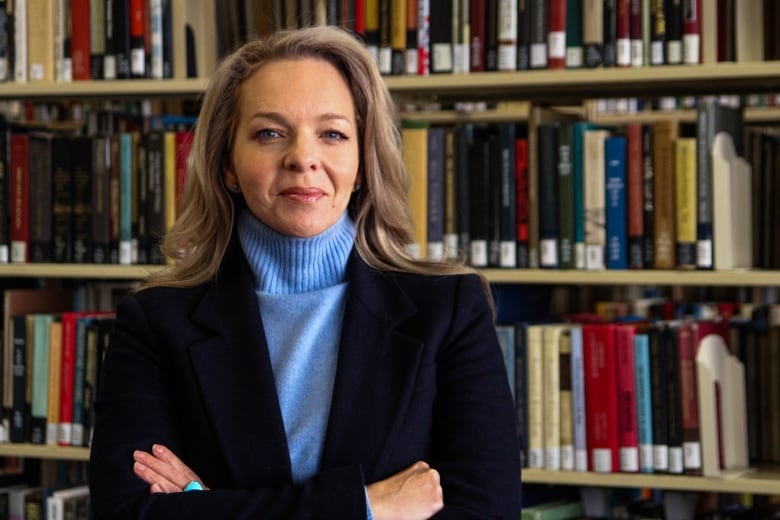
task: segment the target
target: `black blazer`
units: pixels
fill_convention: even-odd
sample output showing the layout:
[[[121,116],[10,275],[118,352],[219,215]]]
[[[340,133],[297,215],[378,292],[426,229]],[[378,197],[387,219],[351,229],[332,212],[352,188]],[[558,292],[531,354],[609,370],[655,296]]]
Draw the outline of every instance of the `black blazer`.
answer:
[[[354,252],[348,266],[349,286],[332,402],[320,474],[301,485],[292,485],[289,455],[251,271],[235,242],[213,281],[191,289],[153,288],[126,298],[117,308],[117,319],[101,371],[90,463],[92,503],[96,518],[279,519],[365,519],[365,485],[390,476],[422,458],[441,473],[445,507],[436,518],[520,518],[520,470],[514,408],[490,309],[476,276],[426,276],[381,272],[368,267]],[[149,495],[147,485],[133,474],[132,450],[149,450],[153,442],[167,445],[202,478],[212,491]]]

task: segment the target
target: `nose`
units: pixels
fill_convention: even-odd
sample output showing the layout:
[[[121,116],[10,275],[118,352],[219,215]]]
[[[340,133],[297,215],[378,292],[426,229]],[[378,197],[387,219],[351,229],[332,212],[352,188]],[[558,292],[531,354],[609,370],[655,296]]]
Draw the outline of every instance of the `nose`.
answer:
[[[283,160],[283,165],[286,170],[302,173],[308,171],[315,171],[318,165],[316,137],[300,133],[296,135],[291,139]]]

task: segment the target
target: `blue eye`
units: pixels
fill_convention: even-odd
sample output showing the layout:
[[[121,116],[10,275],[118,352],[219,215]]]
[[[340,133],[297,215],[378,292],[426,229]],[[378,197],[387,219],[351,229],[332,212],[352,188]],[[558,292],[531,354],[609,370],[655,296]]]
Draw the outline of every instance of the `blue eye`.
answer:
[[[346,135],[340,132],[336,131],[328,131],[324,133],[324,136],[329,139],[338,140],[347,140],[348,138]]]
[[[280,133],[278,131],[271,129],[262,129],[255,132],[255,137],[262,139],[271,139],[279,137]]]

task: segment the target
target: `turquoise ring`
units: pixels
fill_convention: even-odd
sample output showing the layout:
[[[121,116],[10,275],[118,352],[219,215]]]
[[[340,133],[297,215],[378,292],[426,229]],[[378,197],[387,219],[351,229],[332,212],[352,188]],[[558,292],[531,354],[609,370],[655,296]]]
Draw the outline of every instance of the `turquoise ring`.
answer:
[[[198,482],[193,480],[184,487],[183,490],[184,492],[195,491],[202,491],[203,489],[202,485]]]

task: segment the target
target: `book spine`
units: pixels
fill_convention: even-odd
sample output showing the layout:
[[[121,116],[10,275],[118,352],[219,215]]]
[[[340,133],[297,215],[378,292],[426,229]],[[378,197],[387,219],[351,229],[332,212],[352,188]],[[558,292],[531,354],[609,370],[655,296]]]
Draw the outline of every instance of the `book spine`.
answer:
[[[582,17],[582,33],[584,52],[584,62],[586,67],[591,68],[600,67],[603,63],[603,22],[604,0],[583,0]]]
[[[561,427],[560,388],[560,346],[561,326],[549,324],[542,327],[542,367],[543,371],[542,380],[542,400],[544,408],[543,421],[544,469],[556,471],[561,469],[561,455],[560,450],[561,446],[560,433]]]
[[[604,0],[602,29],[603,33],[602,40],[603,44],[602,49],[602,67],[617,67],[617,4],[618,0]]]
[[[469,190],[470,196],[469,201],[471,221],[469,227],[470,242],[469,247],[469,257],[472,265],[476,267],[488,267],[488,259],[489,218],[486,210],[489,206],[489,188],[490,154],[489,131],[488,127],[478,127],[475,131],[469,151],[469,167],[470,175]]]
[[[683,470],[685,474],[694,475],[702,475],[702,467],[701,438],[700,436],[696,373],[696,347],[693,336],[692,325],[683,323],[679,326],[677,339],[678,347],[677,351],[679,370],[679,382],[681,402],[681,414],[683,433]]]
[[[664,383],[667,387],[666,393],[667,403],[668,438],[667,442],[669,459],[668,472],[672,474],[680,474],[684,473],[683,442],[683,431],[681,406],[682,400],[680,386],[680,370],[677,339],[679,324],[669,324],[663,328],[663,339],[665,354],[666,368],[663,375]]]
[[[517,267],[516,218],[516,189],[515,184],[516,180],[515,171],[516,160],[515,155],[516,129],[514,123],[497,123],[498,135],[498,144],[500,156],[500,191],[499,240],[499,267],[512,268]]]
[[[14,60],[13,75],[15,83],[26,83],[28,80],[28,26],[27,3],[26,1],[13,2],[13,14],[14,20],[12,36],[13,40]]]
[[[639,450],[639,471],[643,473],[650,473],[654,472],[653,455],[653,425],[651,393],[650,358],[648,335],[644,333],[636,333],[634,337],[634,355],[637,413],[637,431]]]
[[[516,71],[517,62],[518,11],[515,0],[499,0],[498,7],[498,14],[497,27],[498,37],[497,64],[498,70],[505,71]]]
[[[458,188],[456,150],[457,130],[450,126],[445,129],[445,151],[444,174],[444,257],[452,260],[459,258],[458,215],[459,210],[458,203]]]
[[[470,0],[453,0],[453,72],[458,73],[470,73],[470,33],[471,29],[470,14]]]
[[[547,67],[550,69],[561,69],[566,68],[567,51],[566,34],[566,28],[567,18],[566,9],[568,4],[567,0],[554,0],[548,3],[548,33],[547,42],[548,62]]]
[[[470,0],[470,43],[469,48],[470,60],[469,67],[471,72],[481,72],[485,71],[486,31],[486,0]]]
[[[73,415],[74,381],[76,348],[75,341],[75,313],[65,312],[62,317],[61,364],[60,395],[60,405],[58,435],[58,446],[71,446],[73,442]]]
[[[427,143],[427,128],[403,128],[402,133],[404,161],[409,172],[410,186],[408,198],[413,217],[414,226],[413,233],[413,241],[409,246],[409,250],[414,258],[425,258],[427,254],[427,189],[428,183],[427,162],[428,158]]]
[[[419,67],[418,58],[419,6],[418,0],[406,0],[405,44],[404,57],[404,73],[411,75],[418,74]],[[356,21],[366,18],[356,13]]]
[[[626,136],[609,136],[605,142],[605,186],[606,268],[611,269],[628,269],[627,239],[627,205],[626,188],[627,182],[626,159]]]
[[[531,69],[544,69],[548,68],[548,49],[547,45],[549,16],[548,11],[549,7],[548,0],[527,0],[530,5],[531,26],[530,29],[530,65]]]
[[[407,22],[406,9],[407,0],[390,0],[390,42],[391,56],[390,75],[400,75],[404,73],[405,69],[406,37]]]
[[[517,70],[529,70],[531,66],[531,8],[529,1],[518,1],[518,33],[517,40],[518,44],[517,59]],[[488,17],[492,12],[488,10]],[[488,68],[485,70],[496,70]],[[490,2],[494,0],[486,0]]]
[[[11,194],[10,199],[11,221],[10,237],[11,263],[25,263],[29,261],[29,177],[29,135],[25,132],[11,132],[10,155],[11,177],[9,185]]]
[[[619,435],[618,416],[619,412],[617,372],[614,331],[614,325],[583,325],[584,365],[586,397],[588,450],[590,457],[589,469],[598,473],[618,472],[620,468],[619,459]]]
[[[585,397],[584,354],[583,347],[582,326],[577,325],[570,327],[571,357],[572,399],[572,407],[574,438],[574,470],[581,472],[588,472],[587,425],[587,415]]]
[[[527,412],[528,424],[528,468],[544,468],[545,461],[544,452],[544,404],[543,400],[544,392],[543,376],[544,372],[543,365],[543,349],[542,326],[538,325],[531,325],[526,328],[526,364],[527,396],[528,408]]]
[[[499,35],[498,18],[499,0],[485,0],[486,4],[485,15],[486,22],[484,44],[485,50],[484,71],[498,71],[498,55]],[[521,30],[520,36],[523,34]]]
[[[644,236],[643,207],[643,197],[642,192],[643,186],[642,128],[641,123],[629,123],[626,128],[627,150],[626,162],[627,172],[627,180],[626,193],[627,203],[628,267],[632,269],[642,269],[644,265],[642,252]]]
[[[573,199],[572,203],[574,228],[573,233],[573,240],[574,268],[580,270],[584,270],[586,265],[585,228],[584,195],[585,184],[584,177],[584,132],[591,125],[587,122],[577,121],[572,124],[572,173]]]
[[[452,6],[452,2],[444,2],[437,5],[436,16],[430,16],[430,69],[431,73],[450,73],[454,72]]]
[[[666,54],[667,26],[665,8],[665,0],[650,0],[650,33],[649,64],[654,66],[657,65],[662,65],[666,63]]]
[[[499,142],[498,131],[496,125],[492,125],[488,137],[487,187],[488,197],[487,211],[488,221],[488,266],[498,267],[500,259],[501,232],[501,216],[502,212],[501,201],[501,146]]]
[[[702,4],[702,0],[682,0],[682,14],[683,18],[682,23],[683,38],[682,43],[682,61],[686,64],[700,64],[702,61],[702,21],[701,16]]]
[[[55,58],[54,54],[55,48],[54,36],[55,32],[55,23],[54,2],[50,0],[26,0],[27,20],[28,65],[27,78],[31,81],[53,81],[55,76],[54,65]]]
[[[664,0],[666,35],[666,64],[678,64],[682,63],[683,18],[682,7],[682,0]]]
[[[574,420],[572,382],[571,338],[570,327],[564,326],[561,332],[559,344],[559,385],[560,425],[560,469],[566,471],[573,471],[575,467],[574,436]]]
[[[119,264],[128,265],[133,263],[132,222],[133,200],[132,202],[133,185],[133,146],[131,133],[124,132],[119,135],[120,156],[119,173],[120,196],[119,205]]]
[[[105,136],[95,136],[93,146],[91,212],[92,263],[108,263],[109,259],[110,236],[109,225],[109,171],[108,156],[110,152],[110,139]]]
[[[639,442],[637,412],[636,379],[634,351],[634,342],[635,330],[633,326],[625,325],[616,328],[616,351],[618,378],[618,389],[619,411],[618,417],[619,427],[619,464],[621,472],[638,472],[640,467],[639,462]]]
[[[558,251],[559,229],[558,216],[559,211],[558,190],[558,178],[559,148],[558,143],[560,127],[559,123],[542,123],[537,127],[538,149],[538,197],[539,249],[540,253],[539,264],[540,268],[559,268]]]
[[[26,371],[27,357],[26,352],[27,348],[26,315],[11,316],[10,323],[12,330],[11,334],[12,342],[12,407],[10,437],[10,442],[19,443],[25,442],[28,438],[26,433],[29,421],[26,398]]]
[[[418,0],[417,44],[417,74],[423,76],[430,75],[430,0]]]
[[[131,58],[132,54],[130,38],[130,27],[131,21],[129,0],[113,0],[113,5],[114,41],[116,56],[116,73],[117,79],[127,79],[131,78]]]
[[[605,189],[605,142],[608,135],[608,130],[593,130],[585,131],[583,141],[584,163],[583,173],[584,179],[584,209],[586,260],[586,270],[600,270],[605,268],[605,248],[606,244],[605,225],[606,212]]]
[[[584,64],[582,30],[582,0],[566,0],[566,30],[565,34],[566,56],[566,68],[581,68]]]
[[[45,133],[31,133],[29,141],[30,195],[30,230],[29,253],[31,262],[52,262],[52,190],[51,163],[52,159],[51,134]]]
[[[558,200],[559,222],[559,268],[564,269],[575,269],[574,238],[575,217],[574,212],[574,191],[572,171],[573,167],[572,150],[572,128],[570,124],[561,124],[558,142]]]
[[[667,386],[665,382],[667,365],[666,358],[667,354],[662,337],[662,325],[655,325],[648,329],[649,338],[652,416],[653,460],[653,472],[667,473],[669,469],[668,421],[668,407]]]
[[[117,61],[115,35],[115,26],[114,15],[115,17],[114,4],[115,0],[104,0],[104,18],[105,26],[104,30],[105,40],[105,47],[102,67],[104,79],[117,79]]]
[[[91,46],[90,37],[91,33],[90,22],[90,0],[70,0],[71,38],[71,46],[72,74],[73,80],[88,80],[92,79],[91,66]]]
[[[651,123],[642,124],[642,215],[643,229],[642,254],[644,268],[654,267],[655,259],[654,255],[655,233],[654,178],[653,149],[653,131]]]
[[[72,235],[73,239],[72,254],[72,261],[78,263],[88,263],[92,258],[92,163],[93,157],[92,144],[92,137],[86,136],[77,136],[70,142],[73,147],[72,160]]]
[[[674,173],[674,157],[673,144],[678,136],[678,122],[666,120],[653,122],[653,162],[654,178],[653,182],[654,190],[654,267],[658,269],[674,269],[676,265],[675,250],[676,239],[675,232]]]
[[[645,65],[645,55],[643,33],[643,23],[644,11],[642,5],[644,0],[629,0],[629,24],[631,65],[635,67],[640,67]]]
[[[528,139],[520,137],[515,140],[515,169],[516,209],[515,213],[516,221],[516,242],[517,246],[516,261],[517,268],[526,268],[530,267],[529,252],[529,217],[530,219],[528,200]]]
[[[60,405],[62,344],[62,324],[59,316],[54,319],[50,325],[49,338],[50,338],[49,351],[48,388],[46,421],[47,427],[45,444],[54,446],[58,444],[58,437]]]
[[[675,209],[676,263],[678,268],[691,269],[696,268],[697,220],[696,211],[697,197],[696,138],[681,138],[675,140],[674,144],[675,164],[674,180],[675,184]]]
[[[616,0],[616,58],[617,66],[622,67],[627,67],[632,65],[631,32],[631,11],[630,0]]]
[[[105,0],[89,0],[89,21],[90,79],[97,80],[106,79],[104,68],[106,49],[105,16]]]
[[[134,78],[143,78],[147,76],[146,63],[146,52],[145,39],[146,23],[144,11],[144,0],[129,0],[129,16],[130,66],[130,75]]]
[[[427,170],[428,174],[427,199],[427,243],[426,250],[428,259],[439,260],[444,259],[444,166],[445,144],[445,129],[441,127],[430,127],[427,133]]]
[[[0,186],[4,187],[0,191],[0,211],[5,217],[0,219],[0,263],[6,264],[10,262],[10,229],[11,225],[9,216],[12,214],[10,210],[10,201],[11,197],[10,188],[10,179],[12,176],[12,171],[10,161],[10,152],[11,130],[7,127],[0,127]]]
[[[470,231],[471,220],[470,207],[470,159],[469,154],[472,147],[474,124],[466,123],[455,128],[456,137],[455,166],[456,172],[457,214],[458,248],[459,255],[465,258],[467,262],[471,264],[470,253],[470,244],[471,240]]]
[[[516,421],[520,453],[521,467],[523,468],[528,467],[528,425],[527,412],[528,408],[527,377],[527,353],[526,348],[527,332],[525,323],[517,323],[515,326],[515,399]]]
[[[87,353],[87,332],[88,318],[84,317],[78,317],[75,322],[75,344],[74,355],[72,417],[72,446],[82,446],[84,443],[84,388],[86,375]]]

